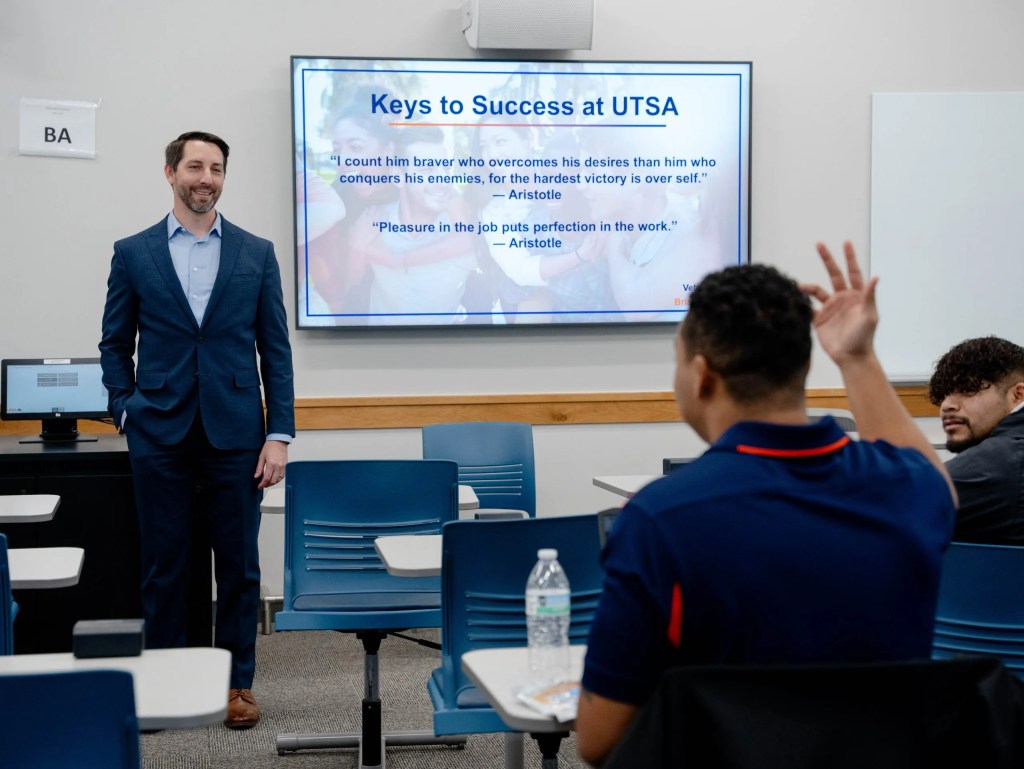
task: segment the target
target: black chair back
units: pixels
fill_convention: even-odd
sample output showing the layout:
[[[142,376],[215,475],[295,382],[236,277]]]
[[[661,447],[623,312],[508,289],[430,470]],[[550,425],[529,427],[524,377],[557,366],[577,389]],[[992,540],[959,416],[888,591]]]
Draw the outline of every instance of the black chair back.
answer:
[[[606,769],[689,767],[724,769],[934,769],[941,767],[981,767],[1001,769],[1024,766],[1024,686],[994,658],[963,658],[954,660],[822,666],[724,667],[681,667],[670,670],[607,763]]]

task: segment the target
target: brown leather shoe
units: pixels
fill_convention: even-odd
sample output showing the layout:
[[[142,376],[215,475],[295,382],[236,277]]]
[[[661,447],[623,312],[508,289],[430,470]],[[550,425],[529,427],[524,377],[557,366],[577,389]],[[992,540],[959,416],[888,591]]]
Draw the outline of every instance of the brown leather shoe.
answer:
[[[260,718],[260,709],[250,689],[246,688],[231,688],[229,692],[227,715],[224,721],[224,725],[229,728],[236,729],[250,728],[256,725]]]

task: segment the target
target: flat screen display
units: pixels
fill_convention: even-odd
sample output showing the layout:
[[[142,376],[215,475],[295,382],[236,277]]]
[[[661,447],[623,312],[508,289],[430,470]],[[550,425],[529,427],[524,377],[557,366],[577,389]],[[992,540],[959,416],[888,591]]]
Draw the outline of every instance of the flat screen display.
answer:
[[[424,326],[675,323],[684,315],[692,288],[708,272],[749,261],[750,63],[362,59],[292,57],[297,327]]]
[[[31,419],[58,420],[84,418],[102,418],[108,416],[108,394],[102,382],[102,372],[99,359],[67,358],[47,359],[10,359],[2,361],[2,378],[0,415],[4,420]]]

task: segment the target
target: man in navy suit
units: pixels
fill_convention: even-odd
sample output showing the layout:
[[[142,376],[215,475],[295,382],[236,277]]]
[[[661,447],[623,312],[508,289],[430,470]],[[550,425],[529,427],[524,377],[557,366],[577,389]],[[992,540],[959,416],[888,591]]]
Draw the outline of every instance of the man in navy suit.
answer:
[[[173,191],[172,213],[151,228],[115,243],[99,347],[111,415],[127,437],[139,518],[142,556],[142,597],[148,648],[186,646],[186,583],[195,490],[199,486],[214,553],[217,594],[216,644],[232,653],[227,727],[251,728],[261,715],[252,693],[260,583],[257,542],[262,490],[281,481],[294,428],[293,369],[279,269],[272,244],[229,223],[215,209],[223,187],[229,150],[222,138],[203,132],[188,132],[166,146],[164,174]],[[265,394],[266,420],[260,386]]]

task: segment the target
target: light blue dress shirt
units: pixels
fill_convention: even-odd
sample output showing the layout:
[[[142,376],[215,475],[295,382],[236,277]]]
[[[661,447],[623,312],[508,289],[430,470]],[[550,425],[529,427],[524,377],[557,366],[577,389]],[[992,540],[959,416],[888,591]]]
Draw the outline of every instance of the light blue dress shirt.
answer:
[[[198,324],[202,324],[203,317],[211,295],[220,261],[222,216],[218,213],[211,230],[199,239],[179,223],[172,212],[167,218],[168,246],[175,272]]]

